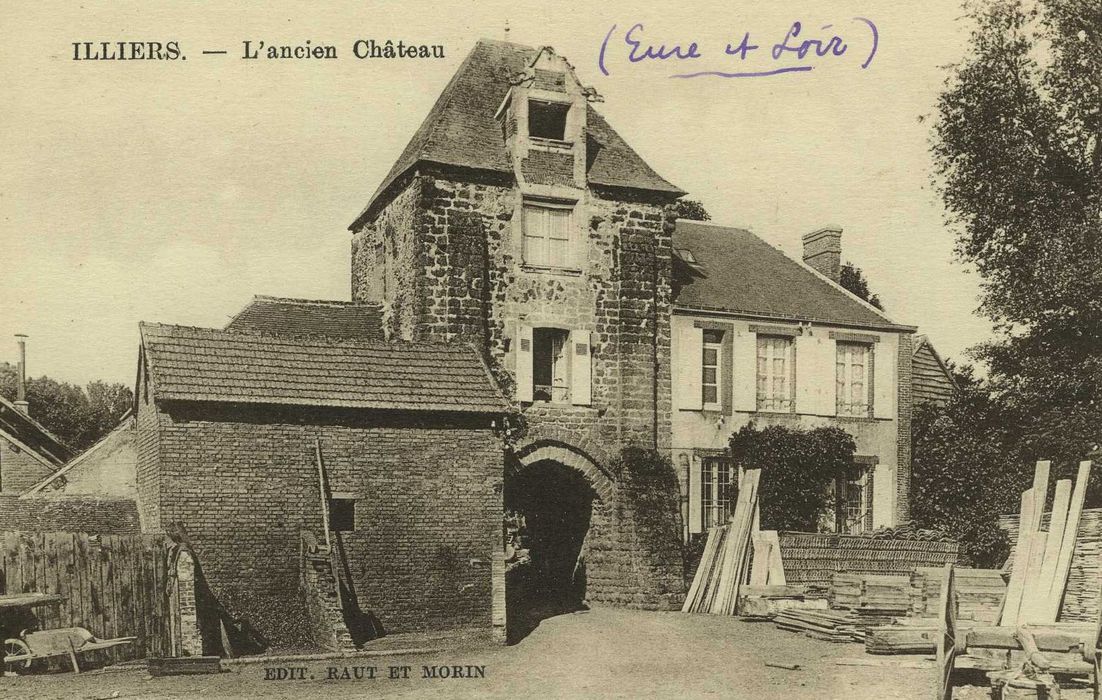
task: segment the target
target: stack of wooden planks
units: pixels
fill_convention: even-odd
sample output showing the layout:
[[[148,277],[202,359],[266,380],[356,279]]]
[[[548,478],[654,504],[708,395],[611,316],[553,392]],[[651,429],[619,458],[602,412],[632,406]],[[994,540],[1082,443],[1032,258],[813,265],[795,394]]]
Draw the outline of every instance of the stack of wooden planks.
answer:
[[[954,568],[957,586],[957,614],[959,620],[973,620],[980,623],[993,624],[998,622],[1007,587],[1002,571],[992,569],[978,569]],[[930,567],[919,567],[912,573],[910,590],[911,600],[910,616],[920,618],[935,615],[940,603],[940,591],[944,577],[944,568]]]
[[[1070,569],[1091,466],[1091,461],[1081,461],[1073,492],[1071,480],[1060,480],[1056,484],[1051,517],[1047,531],[1041,528],[1048,488],[1050,461],[1040,461],[1036,464],[1033,486],[1022,494],[1019,535],[1012,557],[1012,571],[999,623],[1003,627],[1016,627],[1022,623],[1034,624],[1055,622],[1061,605]]]
[[[798,632],[812,638],[834,642],[852,642],[858,632],[854,615],[846,611],[824,610],[783,610],[774,617],[774,624],[781,629]]]
[[[758,486],[761,470],[747,470],[740,476],[738,495],[735,510],[728,524],[710,529],[702,557],[681,611],[731,615],[736,613],[740,587],[748,581],[753,534],[758,531]],[[763,561],[765,572],[769,570],[770,555],[765,552]],[[776,551],[779,558],[779,546]]]
[[[741,587],[740,594],[739,613],[740,619],[761,621],[772,620],[780,612],[788,610],[825,610],[829,608],[827,589],[816,586],[766,585],[750,585]]]

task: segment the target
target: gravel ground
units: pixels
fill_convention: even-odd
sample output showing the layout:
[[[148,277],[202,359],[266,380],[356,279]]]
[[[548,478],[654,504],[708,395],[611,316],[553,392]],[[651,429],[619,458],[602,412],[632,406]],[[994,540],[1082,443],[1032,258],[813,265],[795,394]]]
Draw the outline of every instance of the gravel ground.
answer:
[[[930,668],[912,668],[922,657],[866,657],[862,645],[821,642],[777,629],[772,625],[711,616],[598,609],[546,619],[520,643],[509,647],[465,647],[446,652],[276,664],[241,664],[217,676],[147,678],[144,670],[56,674],[36,677],[0,678],[0,696],[16,698],[213,698],[246,697],[284,698],[317,697],[329,699],[365,697],[546,698],[617,697],[790,699],[926,699],[932,697],[935,672]],[[423,667],[459,667],[464,674],[478,676],[478,668],[484,669],[484,678],[423,678]],[[279,668],[299,668],[304,680],[264,680]],[[846,666],[835,662],[849,657],[870,660],[880,666]],[[409,679],[388,679],[389,666],[409,667]],[[375,667],[375,678],[354,679],[356,667]],[[766,662],[800,666],[798,670],[767,667]],[[326,678],[333,673],[341,677],[347,668],[349,678]]]

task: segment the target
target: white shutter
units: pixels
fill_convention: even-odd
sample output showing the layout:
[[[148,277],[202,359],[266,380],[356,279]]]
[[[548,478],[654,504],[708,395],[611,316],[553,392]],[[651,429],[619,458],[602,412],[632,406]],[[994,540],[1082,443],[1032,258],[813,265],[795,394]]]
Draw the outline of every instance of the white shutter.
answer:
[[[819,349],[822,375],[821,380],[822,392],[820,396],[820,404],[818,414],[826,416],[835,416],[837,412],[837,343],[834,339],[823,338]]]
[[[571,384],[570,392],[572,405],[591,405],[591,368],[592,358],[591,335],[589,330],[574,330],[570,332]]]
[[[802,414],[817,414],[821,411],[823,387],[822,376],[823,372],[822,367],[821,338],[803,335],[795,337],[794,346],[795,378],[795,412]]]
[[[895,410],[897,383],[896,358],[893,351],[894,345],[888,342],[881,342],[873,346],[874,396],[873,414],[875,418],[895,418]]]
[[[689,326],[683,326],[678,334],[677,363],[678,387],[678,408],[688,410],[702,410],[702,389],[703,329]]]
[[[520,325],[518,329],[516,348],[516,370],[515,374],[516,384],[516,397],[519,402],[531,402],[533,398],[533,335],[531,326]]]
[[[733,401],[733,410],[738,411],[755,411],[757,407],[757,333],[741,332],[733,336],[731,368]]]
[[[689,505],[689,531],[692,534],[703,532],[702,503],[702,495],[701,460],[694,457],[689,462],[689,491],[688,495]]]

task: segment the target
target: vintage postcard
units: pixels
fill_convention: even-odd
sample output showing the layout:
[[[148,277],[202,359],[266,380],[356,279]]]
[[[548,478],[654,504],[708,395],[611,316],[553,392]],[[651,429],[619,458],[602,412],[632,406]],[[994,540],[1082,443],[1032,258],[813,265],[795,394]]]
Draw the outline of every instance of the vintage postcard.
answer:
[[[1102,485],[1092,473],[1102,429],[1102,14],[1096,0],[980,0],[696,3],[502,1],[10,2],[3,23],[0,189],[0,696],[25,698],[304,697],[1098,698],[1102,652]]]

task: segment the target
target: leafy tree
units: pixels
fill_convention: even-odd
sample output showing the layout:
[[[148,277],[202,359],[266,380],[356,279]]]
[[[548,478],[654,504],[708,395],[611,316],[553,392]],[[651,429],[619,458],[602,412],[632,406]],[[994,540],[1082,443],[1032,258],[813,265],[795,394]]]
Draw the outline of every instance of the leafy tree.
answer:
[[[675,202],[673,206],[678,218],[701,221],[708,221],[712,218],[699,201],[687,199],[680,199]]]
[[[881,311],[883,307],[878,295],[871,293],[866,279],[861,269],[857,267],[852,263],[847,261],[840,268],[839,284],[844,288]]]
[[[110,384],[100,381],[92,381],[85,390],[71,383],[61,382],[44,376],[27,379],[26,396],[31,416],[72,449],[80,451],[92,445],[114,428],[133,401],[133,391],[121,383]],[[0,363],[0,395],[13,402],[17,394],[18,368],[10,363]]]
[[[762,469],[759,491],[761,521],[763,529],[818,531],[822,515],[833,512],[838,505],[832,485],[836,479],[845,478],[854,468],[855,441],[850,434],[838,427],[821,427],[808,430],[776,426],[759,429],[752,423],[741,428],[730,437],[729,450],[735,464],[749,469]]]
[[[1030,486],[1033,466],[1016,454],[1015,418],[1007,416],[981,383],[964,389],[942,409],[931,403],[915,407],[912,428],[913,450],[912,457],[911,516],[917,526],[944,529],[961,543],[963,553],[976,567],[999,567],[1008,555],[1009,547],[1006,535],[997,525],[998,515],[1017,512],[1022,491]]]
[[[957,233],[957,256],[977,269],[984,289],[980,311],[995,323],[997,339],[978,348],[978,357],[989,363],[991,386],[1006,413],[1022,417],[1016,442],[1024,459],[1052,458],[1067,466],[1097,447],[1102,414],[1102,153],[1102,7],[1096,0],[1043,0],[1027,6],[1022,0],[995,0],[968,8],[975,25],[969,55],[954,70],[938,103],[932,150],[949,223]]]

